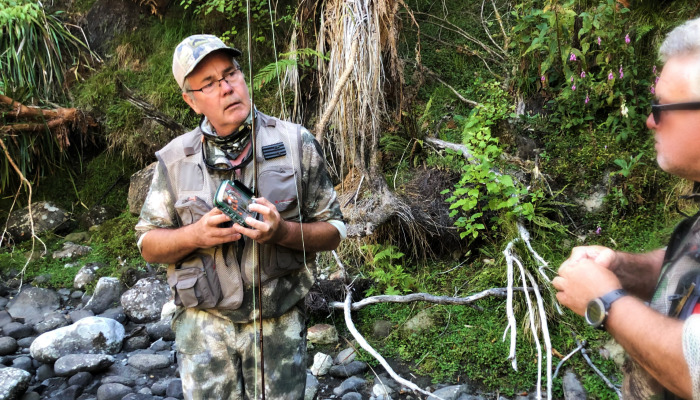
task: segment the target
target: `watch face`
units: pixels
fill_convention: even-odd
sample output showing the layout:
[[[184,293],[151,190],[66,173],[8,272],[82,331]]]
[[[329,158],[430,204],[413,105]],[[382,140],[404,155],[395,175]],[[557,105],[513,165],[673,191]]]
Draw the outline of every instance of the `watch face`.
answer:
[[[586,310],[585,317],[587,323],[596,328],[601,326],[605,319],[606,314],[604,305],[600,299],[597,298],[589,302]]]

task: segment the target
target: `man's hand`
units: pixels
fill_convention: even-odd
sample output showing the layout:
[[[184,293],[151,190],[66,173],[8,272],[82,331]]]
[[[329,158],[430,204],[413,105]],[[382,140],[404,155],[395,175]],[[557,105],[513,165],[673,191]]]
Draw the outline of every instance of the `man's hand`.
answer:
[[[589,258],[582,258],[577,261],[570,259],[561,264],[558,272],[558,276],[553,279],[552,284],[559,291],[556,296],[559,302],[576,313],[583,316],[590,300],[604,295],[614,290],[623,288],[620,282],[613,272],[604,266],[593,261]]]
[[[577,262],[583,260],[590,260],[603,267],[612,270],[616,267],[619,260],[615,251],[606,247],[597,245],[592,245],[590,246],[580,246],[573,248],[570,256],[563,264]]]
[[[220,244],[239,240],[242,236],[234,227],[223,228],[219,225],[231,221],[231,219],[219,209],[215,207],[205,214],[197,221],[192,226],[192,232],[197,248],[208,248]]]
[[[250,238],[261,244],[270,243],[277,243],[280,239],[286,235],[287,227],[286,222],[281,217],[274,204],[262,197],[256,197],[254,203],[249,205],[249,211],[258,213],[263,216],[263,222],[248,216],[245,221],[252,229],[243,227],[238,224],[234,224],[234,228],[237,232]]]
[[[242,227],[238,224],[234,224],[233,228],[238,232],[262,244],[274,244],[293,249],[314,252],[332,250],[336,248],[340,240],[340,235],[337,229],[329,223],[323,221],[307,222],[303,223],[303,233],[301,223],[286,221],[281,217],[274,204],[262,197],[257,197],[255,203],[249,206],[250,211],[257,212],[264,217],[262,221],[249,217],[245,221],[252,229]]]
[[[197,221],[192,224],[177,228],[162,228],[150,230],[144,234],[141,247],[142,255],[146,261],[153,263],[176,263],[192,252],[200,248],[208,248],[220,244],[239,240],[241,236],[234,227],[221,228],[220,224],[230,221],[230,218],[219,209],[215,208],[205,214]]]

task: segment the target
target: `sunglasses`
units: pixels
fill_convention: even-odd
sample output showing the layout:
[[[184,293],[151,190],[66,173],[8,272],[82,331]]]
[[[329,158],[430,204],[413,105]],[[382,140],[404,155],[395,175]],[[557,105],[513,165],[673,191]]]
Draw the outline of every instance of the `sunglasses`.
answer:
[[[655,124],[660,124],[662,111],[687,110],[700,110],[700,102],[670,103],[672,104],[659,104],[657,100],[653,99],[651,104],[652,114]]]

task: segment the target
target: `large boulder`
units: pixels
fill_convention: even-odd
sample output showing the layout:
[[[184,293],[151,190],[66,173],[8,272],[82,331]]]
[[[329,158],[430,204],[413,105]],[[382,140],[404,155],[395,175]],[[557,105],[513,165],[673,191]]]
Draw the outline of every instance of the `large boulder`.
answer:
[[[29,372],[16,368],[4,368],[0,370],[0,399],[19,399],[29,386],[32,376]]]
[[[163,306],[169,299],[171,292],[169,286],[165,283],[153,277],[148,277],[140,280],[130,289],[125,292],[121,297],[121,303],[125,313],[134,322],[139,323],[154,322],[160,320],[161,313]]]
[[[52,363],[64,356],[71,354],[115,354],[120,351],[125,334],[125,329],[120,323],[113,319],[97,317],[88,317],[80,320],[72,325],[54,330],[43,334],[36,338],[30,347],[30,354],[37,360],[44,363]]]
[[[31,217],[32,215],[34,233],[38,236],[51,231],[57,230],[68,222],[68,214],[51,203],[47,202],[37,202],[32,204]],[[9,217],[7,223],[8,228],[7,230],[11,238],[17,243],[31,238],[32,229],[29,210],[29,206],[23,209],[14,211]]]
[[[100,205],[96,205],[91,208],[86,212],[80,215],[77,219],[80,226],[86,228],[84,229],[89,229],[94,226],[98,226],[110,219],[116,217],[119,213],[115,208],[107,206]]]
[[[10,315],[15,319],[23,319],[25,323],[33,325],[44,320],[45,314],[50,313],[60,308],[60,298],[56,292],[49,289],[33,287],[29,287],[24,289],[8,303],[7,310]]]
[[[140,214],[141,210],[150,187],[150,186],[157,162],[154,162],[143,169],[133,174],[130,179],[130,184],[128,194],[128,204],[130,213],[136,215]]]
[[[134,1],[124,0],[96,0],[87,14],[85,30],[91,48],[99,53],[104,54],[110,49],[110,42],[116,37],[138,27],[143,9],[137,6]]]
[[[99,314],[109,309],[119,305],[122,288],[121,282],[117,278],[111,277],[101,277],[98,281],[93,295],[83,309],[92,311],[96,314]]]

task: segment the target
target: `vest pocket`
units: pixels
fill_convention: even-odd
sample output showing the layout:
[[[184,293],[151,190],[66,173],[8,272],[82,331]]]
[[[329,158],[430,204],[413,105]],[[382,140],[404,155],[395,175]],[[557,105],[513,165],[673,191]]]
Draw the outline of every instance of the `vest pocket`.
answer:
[[[175,265],[168,275],[168,284],[173,289],[175,305],[189,308],[206,309],[215,307],[221,299],[221,288],[213,257],[207,254],[197,253],[188,258],[184,261]]]
[[[304,256],[303,252],[287,248],[282,246],[265,244],[261,249],[261,260],[263,272],[265,280],[270,280],[287,274],[304,266]]]
[[[296,179],[293,168],[280,166],[268,169],[261,172],[259,176],[258,183],[259,191],[260,195],[274,204],[280,213],[287,210],[291,209],[297,205],[297,196]]]
[[[174,206],[177,213],[183,226],[191,224],[197,221],[205,214],[210,211],[212,207],[199,197],[194,196],[182,199],[179,199]]]

